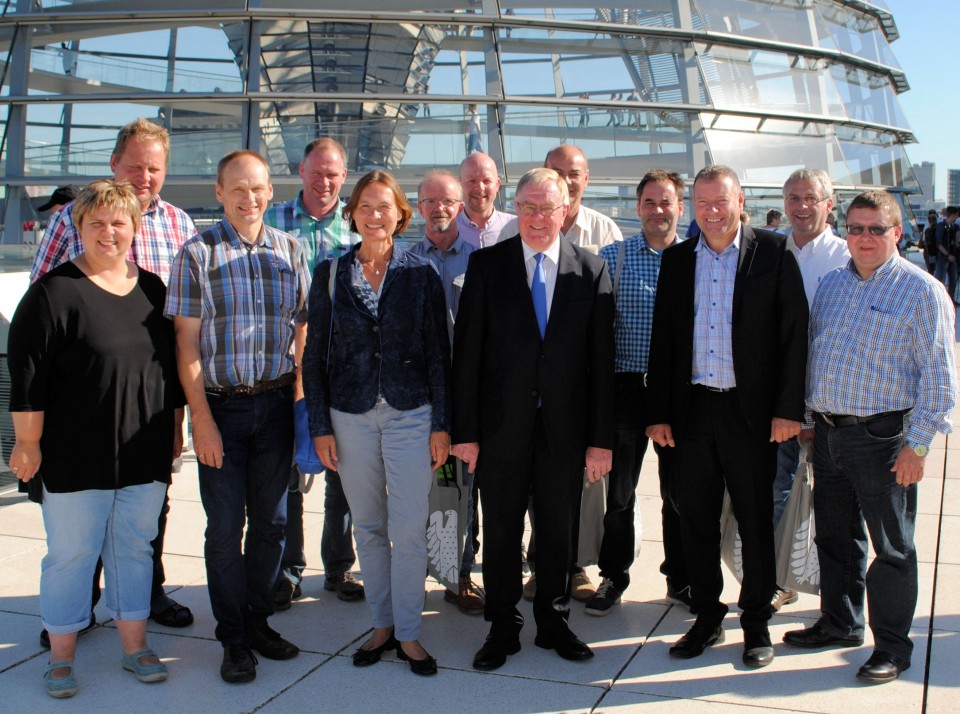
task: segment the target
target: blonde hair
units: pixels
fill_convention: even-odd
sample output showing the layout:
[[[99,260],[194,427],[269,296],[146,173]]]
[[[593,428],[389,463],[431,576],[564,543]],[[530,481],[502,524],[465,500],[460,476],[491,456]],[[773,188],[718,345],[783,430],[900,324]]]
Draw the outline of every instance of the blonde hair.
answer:
[[[130,182],[110,179],[94,181],[83,188],[72,204],[72,216],[74,224],[79,230],[86,215],[105,207],[111,209],[123,211],[130,216],[135,234],[139,232],[142,213],[141,205]]]

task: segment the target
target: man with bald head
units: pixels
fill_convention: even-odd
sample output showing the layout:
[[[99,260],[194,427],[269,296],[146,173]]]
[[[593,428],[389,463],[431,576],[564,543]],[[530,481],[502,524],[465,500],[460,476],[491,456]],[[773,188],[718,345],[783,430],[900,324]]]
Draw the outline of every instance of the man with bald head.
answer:
[[[561,228],[561,237],[578,246],[596,253],[602,247],[623,239],[622,233],[614,221],[601,213],[582,204],[583,195],[588,185],[590,173],[586,156],[578,147],[570,145],[560,145],[547,152],[543,166],[556,171],[566,183],[570,199],[570,207]],[[517,223],[513,221],[505,227],[501,234],[501,240],[517,234]]]
[[[463,195],[460,183],[452,174],[444,170],[432,170],[425,175],[418,189],[418,209],[425,222],[424,239],[411,248],[410,252],[425,258],[434,266],[440,276],[444,291],[448,318],[448,334],[452,345],[456,317],[469,258],[476,248],[459,237],[457,218],[463,209]],[[468,518],[465,528],[464,551],[462,556],[458,590],[445,590],[444,601],[456,604],[465,614],[482,614],[485,602],[484,591],[473,582],[470,576],[475,560],[475,554],[472,534],[476,512],[475,503],[474,475],[464,471],[463,482],[468,499]]]
[[[467,157],[460,165],[459,176],[465,200],[464,209],[457,217],[457,225],[460,237],[465,241],[476,248],[488,247],[497,243],[505,225],[515,218],[513,214],[499,211],[494,206],[501,184],[496,165],[491,157],[481,152],[475,152]]]

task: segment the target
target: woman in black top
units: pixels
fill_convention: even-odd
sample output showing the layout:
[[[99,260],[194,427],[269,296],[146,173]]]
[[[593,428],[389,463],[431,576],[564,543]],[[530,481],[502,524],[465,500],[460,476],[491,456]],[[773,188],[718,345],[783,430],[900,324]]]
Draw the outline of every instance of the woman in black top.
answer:
[[[157,520],[174,458],[181,446],[176,425],[183,400],[177,378],[172,324],[163,315],[165,289],[158,276],[139,269],[125,258],[140,223],[141,208],[130,184],[99,180],[84,189],[74,203],[73,216],[83,243],[83,254],[46,274],[27,291],[10,323],[9,362],[12,384],[10,404],[17,438],[9,463],[15,475],[25,483],[35,476],[41,479],[48,552],[42,563],[40,594],[43,625],[50,635],[51,655],[44,681],[51,697],[70,697],[78,690],[73,668],[78,631],[87,627],[91,605],[90,581],[98,558],[102,555],[106,580],[105,604],[117,624],[123,650],[122,667],[147,683],[167,679],[167,668],[145,642],[152,574],[151,541],[157,534]]]

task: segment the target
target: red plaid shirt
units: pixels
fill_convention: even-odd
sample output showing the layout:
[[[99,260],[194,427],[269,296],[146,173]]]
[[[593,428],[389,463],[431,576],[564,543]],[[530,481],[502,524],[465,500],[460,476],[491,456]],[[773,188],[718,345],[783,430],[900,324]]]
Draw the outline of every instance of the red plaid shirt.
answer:
[[[129,258],[140,267],[158,275],[164,283],[168,283],[173,260],[183,243],[197,232],[192,220],[184,211],[156,197],[142,215],[140,229],[134,239],[129,252]],[[51,219],[38,247],[30,273],[31,283],[62,263],[73,260],[84,252],[82,242],[72,218],[72,202],[55,213]]]

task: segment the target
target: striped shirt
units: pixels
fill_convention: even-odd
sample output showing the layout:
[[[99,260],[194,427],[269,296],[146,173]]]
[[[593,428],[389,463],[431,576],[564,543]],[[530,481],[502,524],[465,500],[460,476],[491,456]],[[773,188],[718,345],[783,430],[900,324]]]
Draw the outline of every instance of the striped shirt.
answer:
[[[302,190],[296,198],[274,206],[265,212],[263,220],[267,225],[285,232],[297,238],[304,250],[311,274],[319,262],[338,257],[348,251],[352,245],[360,242],[360,236],[350,230],[350,222],[342,217],[343,202],[326,216],[320,219],[315,218],[307,212],[302,200]]]
[[[304,252],[297,241],[281,231],[264,225],[260,241],[252,246],[241,240],[227,220],[223,221],[187,241],[174,261],[165,308],[166,315],[201,319],[200,350],[205,386],[212,387],[254,386],[257,382],[274,380],[295,369],[293,350],[294,323],[306,321],[310,278]]]
[[[856,272],[853,262],[826,275],[817,290],[810,319],[806,406],[815,412],[864,416],[890,411],[913,409],[906,441],[912,446],[929,446],[936,432],[949,433],[953,427],[948,415],[956,403],[957,385],[954,345],[955,310],[943,286],[930,275],[894,254],[865,280]]]
[[[732,347],[732,308],[734,288],[740,249],[741,233],[739,227],[735,240],[718,255],[710,247],[705,239],[700,240],[694,249],[696,253],[693,360],[691,382],[717,388],[735,388],[736,384]]]
[[[615,372],[647,373],[655,298],[661,262],[661,253],[651,248],[641,232],[624,240],[624,264],[621,270],[615,296],[616,312],[615,334],[616,348]],[[600,249],[600,256],[606,260],[611,281],[616,275],[618,257],[621,243],[617,242]]]
[[[194,223],[184,211],[156,197],[146,211],[142,213],[140,229],[132,242],[128,257],[139,267],[158,275],[165,284],[169,283],[171,267],[175,256],[186,240],[197,233]],[[73,220],[73,205],[72,201],[55,213],[51,219],[38,247],[30,273],[31,283],[62,263],[73,260],[83,253],[82,240]]]

